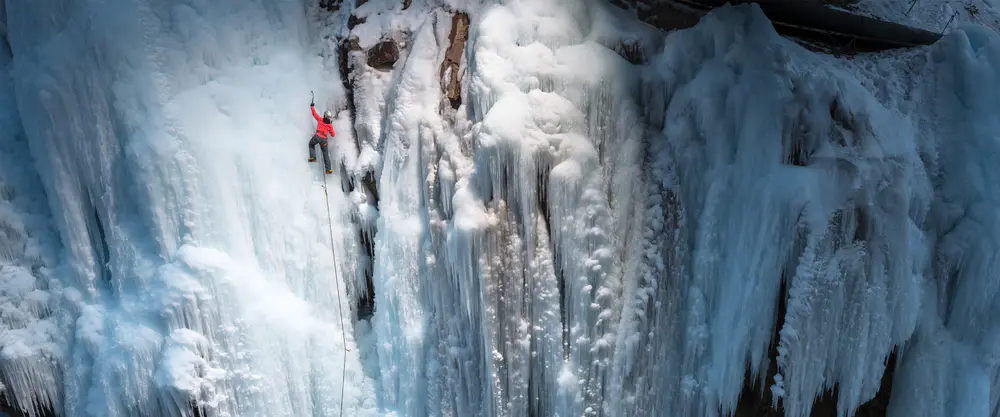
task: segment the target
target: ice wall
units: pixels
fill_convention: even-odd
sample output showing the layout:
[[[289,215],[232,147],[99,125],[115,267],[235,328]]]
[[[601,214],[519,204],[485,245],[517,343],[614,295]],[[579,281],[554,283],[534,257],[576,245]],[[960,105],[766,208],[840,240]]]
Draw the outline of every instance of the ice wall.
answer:
[[[691,29],[666,35],[599,0],[397,1],[338,2],[331,14],[293,0],[77,1],[5,2],[7,51],[0,47],[0,105],[0,150],[0,381],[5,399],[32,416],[50,410],[66,416],[320,416],[345,415],[432,416],[746,416],[747,394],[762,394],[791,417],[809,416],[821,394],[833,399],[825,412],[851,416],[887,384],[887,358],[896,357],[890,416],[997,415],[1000,345],[994,181],[998,103],[989,87],[1000,77],[998,35],[974,28],[955,33],[930,50],[844,61],[817,55],[779,36],[755,6],[722,7]],[[330,185],[328,207],[317,166],[303,162],[311,120],[305,106],[309,90],[338,114],[336,155],[346,177]],[[375,296],[375,316],[355,323],[352,298]],[[459,18],[468,15],[467,42],[453,50]],[[376,66],[377,50],[390,43],[401,53]],[[462,82],[458,102],[446,91],[456,77]]]
[[[9,75],[12,55],[6,40],[6,25],[0,25],[0,87],[0,324],[0,385],[6,398],[16,398],[28,407],[47,408],[59,403],[61,378],[57,362],[68,342],[60,322],[65,319],[59,312],[57,299],[53,295],[62,286],[57,277],[66,272],[60,270],[58,237],[50,226],[50,215],[38,175],[30,166],[32,159],[17,107],[12,80]]]
[[[31,416],[48,408],[64,416],[154,416],[187,415],[218,416],[313,416],[338,414],[344,391],[344,415],[365,415],[374,396],[371,381],[363,375],[353,335],[351,305],[343,275],[351,273],[352,230],[344,228],[347,204],[335,183],[331,185],[332,242],[318,167],[304,162],[310,132],[309,90],[316,90],[319,107],[325,107],[339,95],[336,71],[318,56],[308,18],[311,12],[301,1],[56,1],[6,2],[8,54],[3,57],[14,87],[4,86],[4,182],[10,167],[25,172],[3,201],[46,201],[65,252],[58,275],[42,269],[35,276],[3,266],[5,306],[16,305],[28,316],[10,327],[46,326],[31,343],[13,344],[7,331],[0,366],[5,395]],[[32,245],[13,255],[24,263],[39,256]],[[33,170],[41,178],[41,190],[30,183]],[[11,128],[16,110],[24,132]],[[36,204],[22,213],[47,212]],[[336,269],[331,251],[339,252]]]
[[[938,46],[929,65],[926,51],[848,61],[817,55],[776,34],[764,16],[752,6],[719,9],[693,28],[667,35],[634,24],[630,16],[599,1],[507,1],[500,5],[457,5],[473,17],[461,67],[462,105],[453,111],[440,92],[456,74],[443,67],[449,16],[437,2],[372,1],[352,12],[360,22],[344,37],[350,48],[359,144],[375,157],[356,166],[355,177],[376,176],[380,202],[374,256],[380,405],[385,412],[409,415],[647,415],[710,416],[737,413],[747,393],[762,392],[788,416],[809,416],[820,395],[832,397],[828,412],[850,416],[892,382],[886,371],[890,356],[900,363],[890,408],[897,415],[991,415],[996,407],[995,331],[988,326],[998,304],[993,287],[991,222],[977,221],[976,240],[964,235],[950,246],[941,241],[966,198],[986,193],[992,168],[955,149],[954,138],[988,134],[994,116],[974,110],[948,117],[956,106],[935,104],[942,93],[920,89],[930,79],[950,92],[947,72],[966,57]],[[383,41],[405,47],[393,69],[365,67],[365,52]],[[971,56],[989,62],[995,35],[974,32]],[[986,63],[958,65],[958,80],[989,79],[993,67]],[[988,109],[992,94],[981,88],[969,99]],[[939,303],[963,316],[949,324]],[[971,152],[990,152],[987,138]],[[964,174],[979,188],[960,186]],[[975,341],[942,345],[957,337]],[[928,355],[956,358],[931,361]]]
[[[997,133],[1000,128],[1000,100],[988,86],[1000,81],[1000,35],[982,27],[966,27],[943,40],[930,53],[924,75],[928,107],[918,124],[929,136],[939,139],[927,145],[928,172],[932,173],[936,190],[927,226],[934,239],[932,263],[924,287],[924,306],[917,331],[904,357],[890,410],[893,416],[924,416],[947,415],[996,416],[1000,411],[1000,321],[1000,281],[996,278],[1000,253],[997,180],[995,160],[1000,149]]]

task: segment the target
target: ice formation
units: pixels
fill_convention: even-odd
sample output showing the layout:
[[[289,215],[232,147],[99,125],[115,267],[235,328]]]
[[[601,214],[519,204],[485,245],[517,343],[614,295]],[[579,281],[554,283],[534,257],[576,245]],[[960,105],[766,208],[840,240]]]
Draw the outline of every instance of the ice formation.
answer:
[[[337,291],[346,292],[345,281],[333,273],[332,248],[340,253],[341,272],[351,271],[343,236],[348,203],[340,193],[330,193],[336,239],[331,243],[320,178],[304,161],[309,97],[312,88],[323,98],[335,94],[326,80],[337,75],[315,52],[306,11],[300,1],[241,1],[215,2],[6,2],[6,36],[13,58],[6,57],[3,146],[14,151],[3,164],[4,179],[23,200],[47,198],[48,204],[26,206],[25,217],[49,216],[59,236],[29,229],[28,252],[13,256],[43,265],[4,266],[4,303],[25,317],[4,322],[18,332],[36,330],[30,339],[3,334],[2,383],[18,407],[34,415],[48,408],[60,415],[145,416],[192,415],[193,408],[214,416],[278,416],[331,415],[339,411],[343,370],[346,363],[345,415],[364,415],[374,397],[372,380],[364,375],[350,325],[350,302],[338,312]],[[40,248],[62,255],[47,262],[36,254]]]
[[[791,417],[808,417],[824,395],[837,415],[850,416],[890,386],[888,416],[1000,416],[1000,281],[996,276],[1000,240],[998,151],[1000,124],[1000,35],[983,27],[963,27],[929,48],[850,61],[818,55],[777,34],[756,6],[722,7],[691,28],[667,34],[600,0],[380,0],[336,2],[333,12],[296,0],[71,1],[5,1],[0,56],[0,390],[4,404],[29,416],[335,416],[373,416],[746,416],[756,394]],[[334,153],[342,168],[324,183],[318,167],[304,162],[311,120],[306,106],[310,90],[337,115]],[[359,312],[358,298],[375,300],[371,318]]]

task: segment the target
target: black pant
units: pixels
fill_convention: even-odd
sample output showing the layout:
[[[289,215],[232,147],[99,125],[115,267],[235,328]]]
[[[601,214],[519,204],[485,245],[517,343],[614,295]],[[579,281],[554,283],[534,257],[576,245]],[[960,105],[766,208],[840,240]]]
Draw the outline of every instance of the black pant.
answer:
[[[322,138],[315,134],[309,142],[309,155],[310,159],[315,159],[315,146],[319,144],[322,154],[326,170],[328,171],[332,169],[331,167],[331,163],[329,154],[327,138]]]

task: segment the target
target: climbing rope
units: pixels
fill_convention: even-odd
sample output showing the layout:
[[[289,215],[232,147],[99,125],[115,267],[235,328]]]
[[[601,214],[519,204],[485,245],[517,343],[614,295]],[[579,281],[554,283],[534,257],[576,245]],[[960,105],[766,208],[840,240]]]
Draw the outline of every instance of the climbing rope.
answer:
[[[339,282],[335,282],[335,286],[337,290],[338,311],[341,327],[341,333],[344,347],[342,364],[341,385],[340,410],[339,416],[343,417],[346,365],[346,354],[348,350],[346,343],[346,329],[343,318],[342,309],[341,295],[339,287]],[[323,188],[325,197],[328,222],[328,227],[334,270],[334,275],[335,279],[339,280],[338,264],[337,260],[336,251],[333,235],[332,215],[330,209],[330,202],[328,190],[327,175],[323,171]],[[322,169],[322,165],[318,164]]]

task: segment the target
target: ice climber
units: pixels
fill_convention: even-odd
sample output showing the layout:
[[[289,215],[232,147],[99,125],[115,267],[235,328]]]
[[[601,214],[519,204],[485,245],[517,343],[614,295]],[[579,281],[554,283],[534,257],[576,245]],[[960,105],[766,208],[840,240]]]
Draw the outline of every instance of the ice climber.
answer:
[[[309,142],[309,162],[316,162],[315,149],[316,144],[320,146],[327,174],[333,174],[328,147],[328,136],[332,138],[335,134],[332,124],[332,111],[326,110],[321,118],[317,112],[312,101],[310,105],[312,113],[318,124],[314,135]]]

